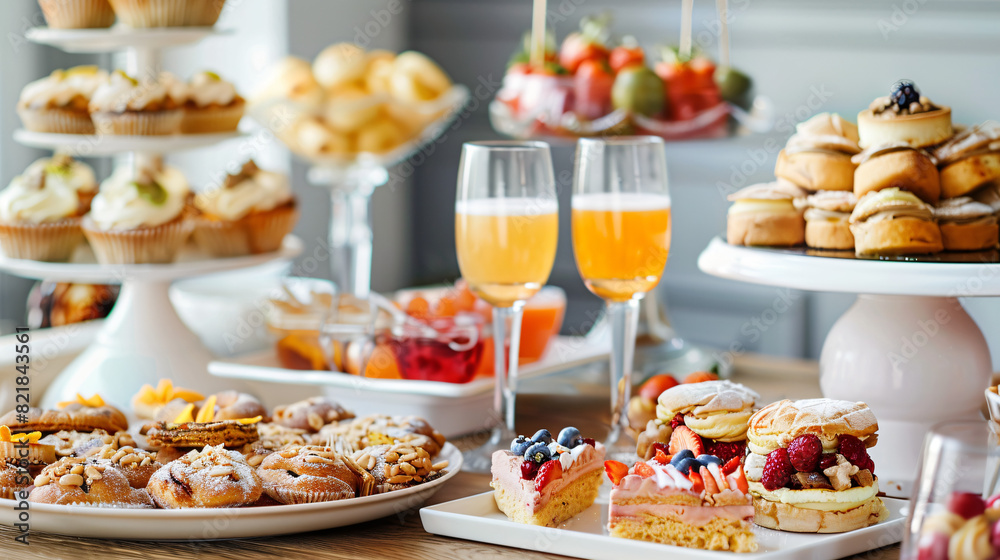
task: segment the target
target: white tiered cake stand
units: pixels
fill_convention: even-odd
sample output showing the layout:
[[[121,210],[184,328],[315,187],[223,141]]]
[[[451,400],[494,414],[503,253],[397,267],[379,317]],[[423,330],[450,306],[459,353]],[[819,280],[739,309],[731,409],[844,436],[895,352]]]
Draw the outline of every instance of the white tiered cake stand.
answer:
[[[181,321],[169,300],[168,291],[171,282],[178,279],[251,267],[277,260],[291,260],[302,251],[302,241],[291,235],[285,239],[281,250],[266,254],[222,259],[211,258],[189,247],[171,264],[115,265],[98,265],[91,252],[81,249],[70,263],[51,263],[0,257],[0,269],[22,277],[69,282],[122,284],[118,300],[93,344],[60,373],[47,390],[41,401],[42,407],[52,407],[59,401],[72,399],[77,392],[87,396],[99,392],[106,400],[124,407],[143,384],[155,385],[159,378],[169,377],[177,384],[211,392],[242,388],[231,380],[221,380],[207,374],[207,365],[213,356]],[[158,70],[160,49],[194,43],[219,32],[211,28],[169,28],[134,30],[115,26],[110,29],[65,30],[38,28],[29,30],[25,36],[30,40],[62,49],[68,52],[97,53],[125,50],[127,71],[142,77]],[[129,153],[155,157],[165,153],[200,148],[242,136],[239,132],[214,134],[151,136],[78,135],[40,133],[17,129],[13,139],[27,146],[63,151],[79,156],[109,156]]]
[[[733,246],[715,237],[699,257],[698,267],[707,274],[739,281],[804,290],[855,293],[860,294],[851,308],[839,319],[828,334],[820,358],[820,385],[825,397],[868,402],[879,420],[879,442],[870,452],[877,465],[881,489],[891,496],[908,497],[917,473],[924,435],[932,425],[946,420],[981,418],[984,388],[989,384],[992,372],[990,353],[982,332],[963,307],[958,297],[1000,296],[1000,264],[991,259],[987,262],[906,262],[838,258],[800,254],[777,250]]]

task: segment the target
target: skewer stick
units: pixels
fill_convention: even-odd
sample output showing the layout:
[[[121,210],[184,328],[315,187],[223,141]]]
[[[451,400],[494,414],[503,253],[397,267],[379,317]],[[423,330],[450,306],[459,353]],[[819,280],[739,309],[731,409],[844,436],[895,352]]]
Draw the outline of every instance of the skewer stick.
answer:
[[[730,67],[730,50],[729,43],[728,20],[727,8],[728,0],[716,0],[718,16],[720,21],[719,54],[720,67]]]
[[[685,59],[690,58],[692,51],[692,28],[693,6],[693,0],[682,0],[681,28],[679,52],[681,57]]]
[[[543,67],[545,63],[546,23],[547,0],[534,0],[534,6],[531,32],[530,63],[532,67],[538,68]]]

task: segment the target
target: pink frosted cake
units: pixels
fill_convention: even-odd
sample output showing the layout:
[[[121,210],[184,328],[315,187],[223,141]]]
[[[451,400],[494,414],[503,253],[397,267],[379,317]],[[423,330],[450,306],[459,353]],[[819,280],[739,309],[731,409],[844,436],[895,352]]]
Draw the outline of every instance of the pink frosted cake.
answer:
[[[603,445],[589,438],[583,438],[576,428],[566,427],[554,442],[549,430],[539,430],[531,439],[520,436],[512,442],[510,450],[497,450],[492,457],[492,483],[496,502],[500,510],[514,522],[545,526],[555,526],[585,510],[594,503],[602,480],[602,468],[605,451]]]
[[[605,469],[614,486],[610,494],[608,530],[612,536],[693,548],[739,552],[752,552],[758,549],[751,527],[754,511],[746,480],[738,457],[723,465],[716,456],[702,455],[695,457],[687,449],[672,456],[666,456],[661,452],[650,462],[638,462],[630,469],[623,463],[606,461]]]

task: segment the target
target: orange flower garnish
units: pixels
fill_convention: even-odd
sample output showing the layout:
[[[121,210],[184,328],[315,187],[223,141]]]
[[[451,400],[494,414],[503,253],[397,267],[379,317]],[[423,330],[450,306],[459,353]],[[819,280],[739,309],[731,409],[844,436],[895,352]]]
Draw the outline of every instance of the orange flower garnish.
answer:
[[[216,396],[212,394],[205,402],[200,409],[194,421],[200,423],[205,423],[213,421],[214,419],[216,400]]]
[[[259,415],[252,418],[246,418],[238,419],[237,421],[242,424],[250,424],[259,422],[262,420],[262,416],[259,416]]]
[[[174,423],[178,424],[189,423],[206,423],[213,422],[215,418],[216,395],[212,395],[206,400],[204,404],[199,410],[196,416],[192,417],[195,404],[189,403],[175,419]],[[255,416],[257,417],[239,419],[236,421],[242,424],[252,424],[262,421],[262,416]]]
[[[194,402],[204,399],[203,395],[191,390],[179,387],[174,387],[170,379],[160,379],[156,388],[147,384],[143,385],[136,397],[138,401],[150,404],[166,404],[174,399],[179,398],[187,402]]]
[[[27,433],[12,434],[8,426],[4,425],[0,425],[0,442],[8,442],[15,443],[19,442],[32,443],[37,443],[42,436],[42,433],[38,431]]]
[[[88,398],[83,397],[80,393],[76,393],[76,400],[58,402],[57,407],[61,409],[73,404],[80,404],[86,407],[96,408],[105,406],[105,402],[99,394],[95,394]]]
[[[193,422],[194,420],[192,415],[194,408],[194,404],[189,403],[182,411],[174,420],[174,423],[182,424],[183,423]]]

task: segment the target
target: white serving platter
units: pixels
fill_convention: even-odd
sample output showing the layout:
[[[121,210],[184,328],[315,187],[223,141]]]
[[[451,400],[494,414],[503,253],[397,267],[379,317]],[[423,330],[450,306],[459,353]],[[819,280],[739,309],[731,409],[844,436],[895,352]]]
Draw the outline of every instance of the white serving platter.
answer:
[[[410,488],[366,497],[319,503],[238,508],[164,510],[160,509],[133,509],[31,504],[29,524],[32,532],[43,532],[79,537],[125,540],[189,541],[258,537],[307,532],[356,524],[391,515],[403,515],[419,507],[444,484],[461,470],[462,454],[448,442],[436,460],[450,460],[448,471],[442,478]],[[10,526],[17,522],[14,500],[0,499],[0,524]]]
[[[606,492],[590,508],[555,529],[511,522],[496,506],[492,491],[473,496],[424,508],[420,512],[424,529],[433,534],[591,560],[619,560],[623,558],[669,558],[673,560],[697,560],[731,558],[743,560],[833,560],[900,542],[904,535],[907,500],[882,498],[890,513],[889,519],[871,527],[841,534],[805,534],[776,531],[755,526],[754,530],[760,550],[755,553],[736,554],[729,552],[699,550],[613,537],[606,533],[607,503]]]
[[[229,359],[209,362],[208,371],[214,376],[285,385],[292,384],[321,386],[326,395],[361,415],[381,413],[390,409],[397,415],[416,415],[424,418],[449,438],[474,432],[482,428],[492,407],[494,381],[493,377],[485,377],[463,384],[418,380],[374,379],[334,372],[292,370],[281,367],[272,349]],[[594,362],[608,359],[610,348],[605,338],[557,336],[553,339],[541,360],[519,367],[519,380],[536,378]]]

